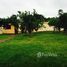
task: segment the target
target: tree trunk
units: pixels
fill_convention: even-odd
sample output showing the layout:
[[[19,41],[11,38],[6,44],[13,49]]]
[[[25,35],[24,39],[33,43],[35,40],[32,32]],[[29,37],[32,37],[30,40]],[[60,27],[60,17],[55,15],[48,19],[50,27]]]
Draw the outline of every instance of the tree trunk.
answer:
[[[18,30],[19,29],[15,28],[15,34],[18,34]]]
[[[56,30],[55,25],[54,27],[54,33]]]
[[[60,32],[60,27],[58,27],[58,31]]]
[[[67,28],[64,28],[64,33],[67,33]]]

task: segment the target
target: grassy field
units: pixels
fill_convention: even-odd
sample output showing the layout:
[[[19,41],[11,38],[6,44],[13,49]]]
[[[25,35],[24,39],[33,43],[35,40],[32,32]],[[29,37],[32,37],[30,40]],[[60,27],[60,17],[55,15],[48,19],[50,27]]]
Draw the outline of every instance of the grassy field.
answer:
[[[24,34],[20,34],[15,36],[11,39],[6,41],[7,42],[0,43],[0,67],[67,67],[67,35],[66,35],[62,33],[45,32],[37,32],[39,33],[34,33],[30,36],[28,36]],[[7,37],[8,39],[9,35],[1,35],[0,38],[0,40],[2,36],[2,40],[3,39]]]
[[[5,38],[9,37],[9,35],[1,34],[0,35],[0,40],[7,39]]]

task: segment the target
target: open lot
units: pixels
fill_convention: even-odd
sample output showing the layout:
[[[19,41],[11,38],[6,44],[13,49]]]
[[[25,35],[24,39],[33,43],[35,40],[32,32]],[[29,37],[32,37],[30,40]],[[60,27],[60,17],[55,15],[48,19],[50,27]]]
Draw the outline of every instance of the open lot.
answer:
[[[45,32],[36,32],[38,33],[34,33],[30,36],[24,34],[20,34],[16,35],[13,37],[12,38],[0,43],[0,67],[67,67],[67,35],[66,35],[62,33]],[[10,37],[12,35],[0,35],[0,40],[6,39]]]

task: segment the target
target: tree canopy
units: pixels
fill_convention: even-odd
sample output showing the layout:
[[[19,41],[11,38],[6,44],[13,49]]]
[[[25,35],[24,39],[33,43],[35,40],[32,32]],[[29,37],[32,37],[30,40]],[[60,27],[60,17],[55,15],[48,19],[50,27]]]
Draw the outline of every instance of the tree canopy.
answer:
[[[44,20],[44,16],[39,14],[38,15],[35,9],[32,14],[31,12],[30,14],[30,11],[26,12],[28,11],[22,12],[19,11],[18,13],[20,13],[18,15],[20,19],[22,32],[28,32],[30,34],[33,30],[37,31],[43,24]]]
[[[62,14],[59,18],[60,20],[60,24],[64,29],[64,31],[67,31],[67,13]]]

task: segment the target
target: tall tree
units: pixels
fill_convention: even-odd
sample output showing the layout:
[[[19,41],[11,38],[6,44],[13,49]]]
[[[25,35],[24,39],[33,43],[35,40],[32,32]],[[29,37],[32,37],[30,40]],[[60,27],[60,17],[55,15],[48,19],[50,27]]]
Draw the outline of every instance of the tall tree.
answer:
[[[58,14],[60,17],[63,13],[63,10],[61,9],[58,10]]]
[[[67,13],[62,14],[59,18],[61,23],[60,23],[62,27],[63,27],[65,32],[67,32]]]
[[[19,12],[19,18],[20,16],[22,30],[29,33],[30,35],[32,31],[35,30],[37,31],[39,28],[40,27],[41,27],[44,21],[44,16],[36,13],[35,9],[33,12],[33,14],[31,14],[31,13],[26,11],[24,12]]]
[[[16,15],[12,15],[10,18],[10,22],[13,26],[14,24],[15,30],[15,34],[18,34],[18,26],[19,28],[18,22],[19,22]]]
[[[59,18],[55,17],[57,18],[53,17],[52,19],[51,17],[48,24],[51,26],[54,26],[54,31],[57,31],[55,30],[60,31],[60,29]]]

